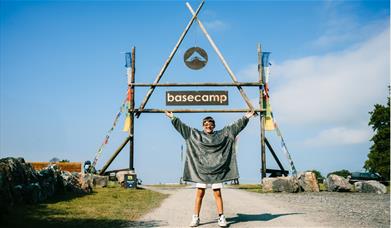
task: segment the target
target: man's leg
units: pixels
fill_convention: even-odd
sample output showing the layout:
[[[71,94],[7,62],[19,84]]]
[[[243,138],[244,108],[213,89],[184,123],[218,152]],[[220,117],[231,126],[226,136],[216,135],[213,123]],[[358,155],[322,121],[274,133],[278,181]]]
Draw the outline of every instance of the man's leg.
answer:
[[[217,211],[219,215],[223,214],[223,201],[221,191],[221,189],[213,189],[215,201],[216,201],[217,209]]]
[[[213,189],[214,193],[214,195],[217,207],[217,211],[219,216],[218,221],[218,225],[221,227],[226,227],[227,225],[227,223],[224,214],[223,205],[223,201],[222,197],[221,190],[220,188],[215,188],[217,189]]]
[[[194,209],[194,215],[195,215],[199,216],[201,208],[203,198],[205,194],[205,188],[197,188],[196,193],[196,197]]]

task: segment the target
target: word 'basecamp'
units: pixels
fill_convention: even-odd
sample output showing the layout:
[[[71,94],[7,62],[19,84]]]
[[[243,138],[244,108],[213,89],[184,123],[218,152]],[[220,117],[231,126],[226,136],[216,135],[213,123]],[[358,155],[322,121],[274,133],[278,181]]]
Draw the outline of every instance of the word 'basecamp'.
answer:
[[[228,105],[228,91],[167,91],[166,94],[166,105]]]

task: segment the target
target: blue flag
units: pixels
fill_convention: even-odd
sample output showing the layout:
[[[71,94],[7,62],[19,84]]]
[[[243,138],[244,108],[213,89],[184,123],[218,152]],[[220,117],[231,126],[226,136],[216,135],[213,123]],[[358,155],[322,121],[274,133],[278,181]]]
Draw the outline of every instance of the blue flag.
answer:
[[[269,65],[269,55],[272,53],[270,52],[262,52],[262,67],[268,67]]]
[[[131,54],[132,53],[129,52],[125,53],[125,63],[126,61],[125,66],[126,68],[130,68],[131,66]]]

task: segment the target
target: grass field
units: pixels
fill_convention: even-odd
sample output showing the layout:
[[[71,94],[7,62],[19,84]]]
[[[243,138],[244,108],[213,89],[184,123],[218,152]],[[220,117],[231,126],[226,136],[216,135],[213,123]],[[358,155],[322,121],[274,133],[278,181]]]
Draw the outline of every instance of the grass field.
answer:
[[[160,188],[182,188],[192,186],[189,184],[155,184],[153,185],[146,185],[148,186]]]
[[[262,186],[259,184],[241,184],[237,185],[226,185],[233,188],[242,189],[248,191],[262,193]]]
[[[114,187],[110,188],[96,188],[93,193],[84,195],[77,195],[68,193],[57,197],[46,202],[36,205],[21,205],[14,207],[12,211],[1,219],[0,227],[52,227],[56,228],[67,227],[74,227],[78,228],[89,227],[118,227],[135,226],[144,226],[149,224],[137,224],[135,220],[153,208],[157,207],[167,195],[143,189],[126,189],[119,187]]]

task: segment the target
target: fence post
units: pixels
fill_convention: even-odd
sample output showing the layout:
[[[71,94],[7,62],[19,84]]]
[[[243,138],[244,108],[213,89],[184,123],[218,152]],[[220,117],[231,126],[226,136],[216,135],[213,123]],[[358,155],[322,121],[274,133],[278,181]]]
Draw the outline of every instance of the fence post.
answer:
[[[260,115],[259,114],[260,120],[260,131],[261,151],[261,175],[262,179],[266,177],[266,157],[265,136],[265,113],[266,112],[262,111]],[[262,73],[263,69],[262,62],[262,51],[261,46],[259,43],[257,48],[258,52],[258,65],[259,79],[259,83],[263,84]],[[259,87],[259,101],[260,109],[264,110],[264,102],[263,91],[263,87]]]
[[[130,124],[129,129],[129,138],[130,136],[129,145],[129,151],[130,155],[129,166],[130,171],[134,171],[134,110],[134,93],[135,95],[134,89],[134,85],[132,85],[135,81],[135,47],[132,47],[132,53],[131,51],[132,56],[131,61],[132,59],[131,66],[130,84],[128,85],[130,96],[130,102],[129,109],[128,111],[130,115],[130,119],[129,124]]]

